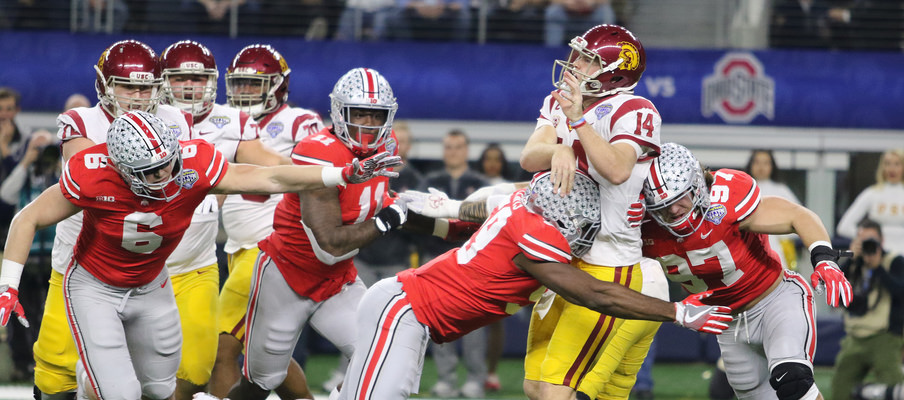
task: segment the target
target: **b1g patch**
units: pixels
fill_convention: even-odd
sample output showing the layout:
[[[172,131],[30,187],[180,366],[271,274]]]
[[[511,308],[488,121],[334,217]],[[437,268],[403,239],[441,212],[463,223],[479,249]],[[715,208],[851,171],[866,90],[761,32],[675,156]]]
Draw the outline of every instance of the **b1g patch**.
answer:
[[[176,179],[176,183],[180,186],[186,189],[191,189],[196,182],[198,181],[199,177],[198,173],[192,169],[184,169]]]
[[[220,129],[221,129],[231,121],[231,119],[227,116],[213,116],[209,118],[209,121],[215,125]]]
[[[266,126],[266,132],[272,137],[270,138],[274,138],[280,134],[284,129],[284,124],[281,122],[277,121],[271,123]]]
[[[721,204],[715,204],[710,207],[705,216],[705,220],[717,225],[721,223],[722,219],[724,218],[727,213],[725,206]]]

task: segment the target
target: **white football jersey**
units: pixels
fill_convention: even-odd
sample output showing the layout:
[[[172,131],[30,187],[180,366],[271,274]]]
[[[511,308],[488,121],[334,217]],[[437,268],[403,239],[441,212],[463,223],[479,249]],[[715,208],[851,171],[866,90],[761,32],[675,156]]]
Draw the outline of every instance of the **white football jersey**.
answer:
[[[283,195],[229,195],[223,205],[222,213],[223,225],[228,237],[224,250],[230,255],[238,250],[256,247],[258,242],[268,236],[273,230],[272,226],[274,211]],[[325,127],[321,118],[316,112],[301,108],[294,108],[283,105],[277,110],[258,121],[260,138],[264,145],[285,156],[289,156],[296,143],[306,136],[316,134]]]
[[[577,159],[578,168],[586,172],[600,185],[601,197],[601,228],[591,248],[582,259],[591,264],[603,266],[618,266],[633,265],[641,260],[641,246],[640,229],[628,227],[627,210],[631,204],[637,202],[649,170],[649,161],[658,155],[660,143],[661,118],[654,105],[647,99],[631,94],[618,94],[603,98],[585,110],[584,119],[608,143],[628,143],[635,149],[638,159],[628,180],[618,185],[610,183],[591,165],[576,132],[569,128],[567,117],[551,95],[544,100],[537,126],[553,126],[560,142],[573,148]]]
[[[105,143],[108,129],[114,119],[97,104],[91,108],[84,107],[74,108],[66,111],[57,117],[58,137],[64,142],[79,137],[87,138],[97,144]],[[56,231],[52,253],[52,268],[63,275],[71,260],[74,246],[82,225],[82,213],[80,212],[56,224]],[[169,129],[175,132],[181,140],[190,140],[192,122],[191,115],[183,112],[177,108],[165,105],[158,105],[156,115],[165,121]]]
[[[171,275],[182,274],[217,263],[215,240],[219,230],[219,208],[216,195],[207,195],[204,201],[196,208],[190,225],[177,247],[167,259],[166,264]],[[221,105],[215,104],[206,117],[194,125],[191,135],[193,139],[202,139],[212,144],[231,163],[235,162],[236,151],[240,141],[258,139],[257,125],[250,116],[236,109]]]

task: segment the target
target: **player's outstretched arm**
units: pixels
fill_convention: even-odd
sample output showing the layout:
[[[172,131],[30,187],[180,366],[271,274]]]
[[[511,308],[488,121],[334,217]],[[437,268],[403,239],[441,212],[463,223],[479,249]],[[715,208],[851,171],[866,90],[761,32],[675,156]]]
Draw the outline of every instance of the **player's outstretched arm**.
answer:
[[[672,321],[688,328],[704,332],[718,334],[727,328],[727,322],[731,321],[730,308],[721,306],[694,305],[692,309],[688,309],[688,304],[667,302],[639,293],[617,284],[601,281],[570,265],[558,263],[538,263],[529,259],[523,254],[518,254],[514,260],[515,264],[569,302],[609,315],[621,318],[660,321]]]
[[[237,163],[244,163],[264,166],[287,165],[293,165],[291,159],[263,145],[260,139],[239,141],[237,146],[235,158]]]
[[[403,164],[398,156],[389,156],[387,152],[383,152],[360,161],[356,159],[351,163],[343,167],[299,166],[295,165],[287,166],[260,167],[246,164],[232,164],[219,183],[211,192],[224,194],[243,193],[281,193],[323,188],[352,183],[361,183],[378,176],[385,176],[394,177],[398,174],[388,169]]]
[[[30,250],[36,230],[58,223],[81,210],[66,199],[57,184],[50,187],[16,215],[11,224],[0,270],[0,325],[6,325],[12,313],[18,314],[19,322],[28,327],[23,308],[18,302],[18,288],[22,272]]]

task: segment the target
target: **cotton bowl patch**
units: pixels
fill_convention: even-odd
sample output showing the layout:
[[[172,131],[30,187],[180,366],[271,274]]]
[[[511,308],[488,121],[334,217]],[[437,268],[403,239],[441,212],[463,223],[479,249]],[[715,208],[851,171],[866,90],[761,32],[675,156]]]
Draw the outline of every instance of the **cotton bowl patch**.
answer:
[[[721,204],[715,204],[710,207],[705,216],[705,220],[709,221],[716,225],[720,224],[723,219],[727,213],[725,206]]]
[[[180,175],[176,179],[176,183],[180,186],[186,189],[190,189],[193,187],[194,183],[198,181],[199,177],[198,173],[192,169],[188,169],[182,171]]]

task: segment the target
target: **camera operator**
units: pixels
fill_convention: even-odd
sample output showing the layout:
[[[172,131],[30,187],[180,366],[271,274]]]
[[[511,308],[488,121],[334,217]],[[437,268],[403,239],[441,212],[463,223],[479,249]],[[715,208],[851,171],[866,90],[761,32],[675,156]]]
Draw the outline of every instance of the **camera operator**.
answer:
[[[844,315],[844,325],[846,334],[836,359],[832,388],[833,400],[850,399],[853,391],[871,371],[878,382],[883,385],[881,390],[869,390],[869,396],[878,395],[877,399],[890,399],[895,385],[904,382],[904,374],[901,369],[902,335],[904,328],[904,256],[883,250],[881,226],[876,222],[866,218],[857,225],[857,235],[850,244],[854,257],[842,263],[841,268],[853,289],[853,298]],[[855,398],[863,398],[863,390],[859,390]]]
[[[0,198],[4,202],[20,209],[24,207],[45,190],[59,181],[61,160],[59,148],[54,136],[45,130],[34,131],[28,138],[21,159],[0,187]],[[36,315],[41,315],[51,270],[49,266],[55,231],[52,226],[36,232],[29,258],[19,286],[23,294],[19,303]],[[32,326],[28,327],[17,324],[8,324],[9,341],[14,369],[12,379],[16,381],[32,382],[33,378],[34,361],[32,349],[39,330],[40,318],[32,321]]]

